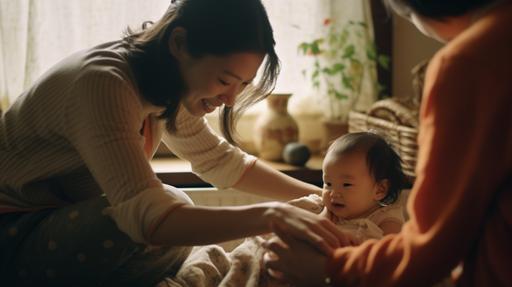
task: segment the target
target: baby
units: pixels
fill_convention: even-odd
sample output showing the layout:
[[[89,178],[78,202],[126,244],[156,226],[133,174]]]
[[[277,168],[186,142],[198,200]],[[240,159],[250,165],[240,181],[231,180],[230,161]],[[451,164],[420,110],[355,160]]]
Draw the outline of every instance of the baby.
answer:
[[[400,198],[401,190],[406,182],[406,178],[401,167],[401,159],[389,144],[380,136],[372,132],[348,133],[337,139],[329,148],[323,162],[323,179],[324,183],[322,196],[312,195],[294,200],[288,203],[325,216],[338,225],[344,231],[350,235],[353,244],[357,245],[370,238],[380,238],[387,234],[399,232],[404,221],[402,202]]]

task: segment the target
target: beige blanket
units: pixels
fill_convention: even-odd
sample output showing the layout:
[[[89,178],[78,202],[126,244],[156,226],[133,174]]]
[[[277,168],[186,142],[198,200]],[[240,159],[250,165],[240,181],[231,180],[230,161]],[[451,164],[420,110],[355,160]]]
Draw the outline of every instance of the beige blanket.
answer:
[[[159,284],[158,287],[170,286],[173,287],[211,287],[217,286],[226,287],[253,286],[276,287],[287,286],[269,279],[265,272],[262,271],[261,260],[264,250],[262,246],[263,239],[260,237],[252,237],[247,239],[231,252],[225,252],[223,248],[217,245],[211,245],[196,247],[192,250],[191,254],[184,263],[180,270],[174,278],[169,278]]]

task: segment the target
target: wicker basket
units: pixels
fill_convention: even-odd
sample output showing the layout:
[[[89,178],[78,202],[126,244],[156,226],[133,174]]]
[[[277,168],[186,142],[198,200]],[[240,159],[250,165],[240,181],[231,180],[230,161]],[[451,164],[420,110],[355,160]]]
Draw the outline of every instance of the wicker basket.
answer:
[[[383,134],[392,145],[401,157],[403,164],[402,166],[405,174],[414,178],[415,174],[414,170],[416,163],[418,146],[417,145],[417,139],[418,129],[397,124],[386,120],[370,116],[359,112],[351,111],[349,114],[349,132],[359,132],[366,131],[373,129]]]

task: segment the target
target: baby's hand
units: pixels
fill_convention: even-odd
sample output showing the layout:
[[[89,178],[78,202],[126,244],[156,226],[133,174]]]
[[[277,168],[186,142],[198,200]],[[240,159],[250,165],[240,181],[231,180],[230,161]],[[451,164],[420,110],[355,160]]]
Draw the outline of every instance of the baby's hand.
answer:
[[[362,238],[351,233],[345,232],[344,233],[346,234],[347,240],[348,241],[350,246],[355,246],[359,245],[363,242]]]

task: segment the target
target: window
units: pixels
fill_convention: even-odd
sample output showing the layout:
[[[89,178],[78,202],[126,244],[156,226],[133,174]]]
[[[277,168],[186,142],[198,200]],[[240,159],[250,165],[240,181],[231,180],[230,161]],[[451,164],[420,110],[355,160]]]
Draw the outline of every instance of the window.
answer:
[[[100,43],[117,39],[121,36],[126,26],[139,27],[144,20],[156,20],[164,13],[170,0],[91,0],[87,1],[75,0],[41,0],[37,1],[21,0],[0,0],[0,96],[6,107],[7,101],[11,102],[46,70],[68,54]],[[308,82],[303,79],[302,70],[310,64],[312,60],[298,54],[297,45],[302,41],[311,39],[321,31],[323,19],[335,14],[339,17],[364,17],[364,0],[263,0],[274,28],[278,54],[282,62],[282,71],[276,88],[277,92],[290,92],[296,95],[291,102],[292,109],[301,109],[296,99],[307,97],[314,93]],[[307,107],[311,106],[308,102]]]
[[[137,28],[146,20],[158,20],[168,7],[170,0],[40,0],[36,1],[24,0],[0,0],[0,107],[6,108],[11,103],[46,70],[61,59],[77,50],[84,49],[103,42],[119,39],[127,26]],[[368,11],[370,2],[381,2],[374,0],[263,0],[274,29],[276,41],[276,50],[281,59],[282,69],[276,88],[276,92],[285,92],[294,94],[289,104],[292,114],[321,114],[322,110],[317,93],[311,86],[308,80],[304,78],[302,71],[312,64],[312,58],[299,55],[297,47],[300,42],[312,39],[322,31],[322,23],[325,18],[333,18],[343,21],[350,19],[371,21]],[[264,108],[264,102],[249,111],[253,118]]]

